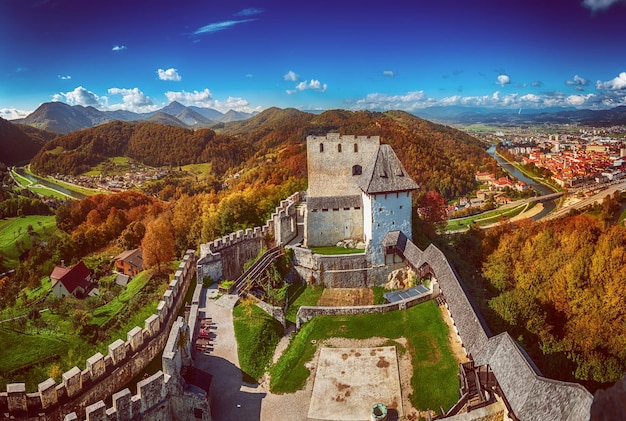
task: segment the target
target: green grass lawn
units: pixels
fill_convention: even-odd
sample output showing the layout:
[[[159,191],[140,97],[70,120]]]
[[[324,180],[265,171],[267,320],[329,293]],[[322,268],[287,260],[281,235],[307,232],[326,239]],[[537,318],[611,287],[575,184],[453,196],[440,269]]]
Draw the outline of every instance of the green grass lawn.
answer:
[[[55,230],[56,224],[55,216],[50,216],[28,215],[30,216],[8,218],[0,221],[0,252],[6,257],[8,267],[15,267],[21,251],[14,245],[19,241],[30,244],[28,229],[28,225],[32,226],[34,232],[38,233],[42,239]]]
[[[59,180],[52,177],[46,176],[45,177],[34,173],[30,170],[30,165],[23,168],[25,172],[33,177],[44,180],[46,181],[64,188],[68,190],[82,194],[86,196],[105,193],[109,193],[107,191],[103,191],[98,189],[93,189],[76,185]]]
[[[94,310],[91,323],[102,327],[105,324],[125,307],[136,294],[140,292],[143,287],[150,281],[151,272],[147,271],[142,271],[129,282],[124,290],[118,296],[108,303]]]
[[[290,322],[295,324],[298,309],[302,306],[316,306],[322,294],[324,288],[316,286],[317,287],[308,286],[301,284],[293,284],[288,288],[289,306],[286,315],[286,319]]]
[[[30,333],[20,332],[16,330],[0,327],[0,343],[2,343],[2,358],[0,358],[0,373],[7,373],[18,370],[28,366],[40,363],[54,356],[65,352],[67,346],[67,342],[56,335],[43,333],[37,334],[36,332]],[[20,352],[11,352],[18,347]]]
[[[247,306],[240,304],[233,309],[234,329],[238,347],[238,357],[241,369],[243,373],[245,382],[256,381],[261,378],[271,362],[274,351],[283,333],[283,329],[280,323],[255,305],[250,305],[251,314],[247,314]]]
[[[410,397],[412,404],[419,410],[433,409],[437,411],[441,406],[446,410],[452,407],[458,399],[458,366],[450,348],[448,340],[448,327],[442,319],[440,310],[432,300],[403,311],[396,311],[387,313],[350,316],[319,316],[306,323],[294,337],[282,357],[270,370],[271,377],[270,388],[273,393],[292,393],[303,388],[310,373],[304,364],[312,359],[319,343],[327,338],[336,337],[363,339],[377,336],[391,339],[406,338],[408,342],[407,349],[411,356],[413,368],[412,386],[414,391]]]
[[[333,246],[327,246],[325,247],[313,247],[309,248],[316,254],[325,255],[332,255],[353,254],[361,254],[365,252],[365,249],[349,248]]]
[[[479,225],[488,225],[497,222],[502,217],[510,218],[517,215],[526,209],[526,204],[520,205],[513,208],[503,209],[498,209],[464,218],[448,221],[446,228],[446,231],[453,231],[468,228],[475,223]]]

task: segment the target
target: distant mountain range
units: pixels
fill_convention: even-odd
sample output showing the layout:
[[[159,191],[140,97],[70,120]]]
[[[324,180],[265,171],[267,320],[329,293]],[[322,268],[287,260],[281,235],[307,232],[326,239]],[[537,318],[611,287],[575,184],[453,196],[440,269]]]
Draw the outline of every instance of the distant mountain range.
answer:
[[[612,109],[600,110],[579,110],[572,108],[557,108],[507,110],[497,110],[485,108],[452,106],[444,107],[428,107],[413,113],[418,116],[425,119],[448,124],[482,124],[505,125],[528,125],[549,123],[554,124],[579,124],[597,126],[626,125],[626,106],[620,106]]]
[[[18,123],[61,134],[66,134],[74,131],[93,127],[116,120],[127,121],[141,121],[145,120],[162,124],[188,128],[210,127],[220,123],[244,120],[258,113],[245,113],[231,110],[226,113],[222,113],[214,109],[191,106],[187,107],[175,101],[165,107],[154,112],[141,114],[123,110],[113,111],[102,111],[90,106],[86,107],[78,105],[73,106],[60,102],[50,102],[40,105],[33,113],[22,119],[11,121],[14,123]]]

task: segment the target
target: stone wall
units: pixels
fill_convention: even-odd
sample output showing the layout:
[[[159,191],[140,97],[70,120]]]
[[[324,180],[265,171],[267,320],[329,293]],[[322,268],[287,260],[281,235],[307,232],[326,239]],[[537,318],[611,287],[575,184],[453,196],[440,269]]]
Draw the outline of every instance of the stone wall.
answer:
[[[365,314],[384,313],[397,310],[403,310],[432,299],[432,289],[430,292],[405,300],[388,304],[367,306],[335,307],[323,307],[303,306],[299,308],[296,318],[296,329],[299,330],[302,324],[316,316],[327,315],[350,315]]]
[[[394,260],[390,259],[386,265],[373,266],[369,263],[368,254],[326,255],[314,254],[311,250],[299,247],[294,247],[294,264],[297,272],[303,281],[331,288],[362,288],[382,285],[387,282],[388,275],[395,270],[406,266],[401,259]]]
[[[162,365],[164,369],[137,383],[137,395],[132,395],[128,388],[112,395],[112,407],[108,408],[102,400],[88,406],[85,410],[85,420],[90,421],[170,420],[185,421],[201,420],[206,421],[211,421],[210,402],[207,391],[186,382],[182,375],[184,367],[191,366],[191,330],[183,318],[179,317],[173,324],[168,336],[167,342],[163,351]],[[74,412],[66,415],[65,420],[79,420],[78,415]]]
[[[163,295],[163,300],[158,303],[156,313],[146,319],[144,328],[136,327],[127,333],[127,341],[117,340],[108,346],[108,355],[97,353],[88,359],[83,370],[76,366],[63,374],[61,384],[56,384],[55,379],[49,379],[39,384],[37,392],[26,394],[24,383],[8,384],[6,392],[0,393],[0,413],[7,413],[16,419],[33,420],[63,420],[66,414],[74,412],[82,416],[90,405],[108,397],[120,389],[144,369],[147,365],[165,346],[170,330],[189,284],[195,273],[195,251],[188,250],[168,288]]]
[[[267,237],[272,237],[278,245],[287,243],[297,236],[297,223],[296,206],[302,199],[302,193],[298,192],[281,202],[264,226],[241,230],[200,246],[200,254],[197,265],[198,278],[201,280],[208,276],[215,281],[226,279],[235,280],[243,271],[243,265],[249,260],[257,256],[259,252],[266,243]]]

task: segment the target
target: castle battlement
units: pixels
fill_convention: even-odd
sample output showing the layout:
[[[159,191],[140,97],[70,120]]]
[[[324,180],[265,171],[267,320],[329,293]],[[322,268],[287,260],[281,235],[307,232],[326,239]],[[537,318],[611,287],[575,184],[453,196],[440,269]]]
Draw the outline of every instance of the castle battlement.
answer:
[[[140,372],[159,350],[159,346],[154,343],[157,338],[161,336],[170,316],[178,311],[177,304],[195,268],[195,250],[188,250],[185,256],[157,307],[156,312],[146,319],[143,328],[136,326],[128,332],[126,340],[118,339],[108,345],[108,355],[103,355],[99,352],[87,359],[83,370],[76,366],[62,374],[61,383],[57,384],[55,380],[50,378],[40,383],[37,392],[26,393],[25,383],[15,383],[7,385],[6,392],[0,392],[0,411],[18,419],[40,414],[42,419],[62,419],[59,414],[63,412],[63,407],[74,408],[83,408],[94,407],[98,412],[101,406],[97,404],[87,406],[83,401],[94,401],[99,395],[102,400],[127,382],[126,378],[130,372]],[[89,419],[102,419],[97,417]]]
[[[179,317],[172,326],[163,351],[162,364],[162,369],[151,376],[137,383],[137,392],[134,396],[127,387],[111,396],[112,405],[109,409],[102,400],[85,407],[85,419],[90,421],[97,420],[107,421],[111,420],[124,421],[147,418],[156,419],[171,419],[174,412],[179,412],[177,419],[197,418],[193,410],[202,409],[202,420],[210,420],[210,412],[208,394],[200,388],[188,385],[182,376],[183,368],[191,366],[191,328],[182,317]],[[77,413],[73,412],[65,416],[65,420],[79,420]],[[186,397],[176,404],[172,404],[171,397]],[[190,319],[195,320],[197,316],[197,305],[196,311]]]
[[[302,199],[304,195],[300,192],[296,192],[286,199],[282,200],[270,217],[263,226],[240,230],[207,243],[201,244],[197,270],[198,276],[200,280],[207,276],[216,281],[225,278],[233,278],[240,273],[244,262],[255,256],[265,243],[268,237],[272,237],[278,244],[285,244],[296,236],[296,206]]]

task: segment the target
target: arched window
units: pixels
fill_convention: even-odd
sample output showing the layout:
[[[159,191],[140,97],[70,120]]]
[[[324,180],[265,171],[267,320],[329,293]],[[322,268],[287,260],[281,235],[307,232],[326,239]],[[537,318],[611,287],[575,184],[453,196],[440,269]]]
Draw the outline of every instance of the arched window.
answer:
[[[338,152],[341,153],[342,151],[342,145],[340,144],[338,144]]]
[[[319,147],[319,151],[322,152],[324,152],[324,144],[322,143],[320,143]]]
[[[359,165],[354,165],[352,168],[352,174],[353,176],[357,175],[361,175],[362,173],[362,167]]]
[[[357,153],[358,151],[358,145],[356,142],[354,145],[354,152]]]

